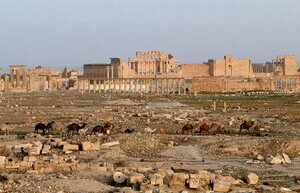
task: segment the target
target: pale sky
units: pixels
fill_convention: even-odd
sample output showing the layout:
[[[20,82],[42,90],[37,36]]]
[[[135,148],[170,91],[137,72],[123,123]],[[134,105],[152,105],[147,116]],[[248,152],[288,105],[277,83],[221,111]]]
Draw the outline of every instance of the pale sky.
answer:
[[[83,64],[90,63],[108,63],[110,57],[119,57],[127,62],[128,57],[135,57],[135,51],[163,50],[163,52],[173,54],[177,60],[183,63],[202,63],[211,58],[221,58],[225,55],[233,55],[237,58],[249,58],[254,62],[264,62],[272,59],[281,54],[295,54],[299,62],[300,54],[300,0],[0,0],[0,67],[6,72],[9,64],[26,64],[30,68],[40,65],[62,70],[66,65],[70,69],[82,69]]]

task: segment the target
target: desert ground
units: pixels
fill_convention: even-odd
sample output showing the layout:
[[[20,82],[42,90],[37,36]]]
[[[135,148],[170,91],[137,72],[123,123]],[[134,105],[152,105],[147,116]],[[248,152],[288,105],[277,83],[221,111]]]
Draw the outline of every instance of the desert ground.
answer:
[[[200,93],[196,96],[192,95],[141,95],[125,93],[81,93],[74,91],[64,92],[36,92],[3,94],[0,98],[0,121],[1,125],[0,142],[0,192],[144,192],[300,192],[300,95],[294,94],[264,93],[257,92],[237,93]],[[33,134],[37,123],[47,123],[55,121],[53,133]],[[108,122],[113,123],[114,127],[109,129],[109,134],[92,133],[92,129],[97,125],[104,125]],[[213,126],[208,132],[199,132],[202,123],[222,125],[226,128],[220,135]],[[72,132],[69,136],[66,127],[72,123],[88,125],[79,132]],[[245,121],[255,121],[249,132],[244,130],[239,134],[240,125]],[[193,132],[182,132],[182,127],[188,123],[194,126]],[[260,126],[259,132],[253,130],[255,125]],[[216,109],[213,108],[216,101]]]

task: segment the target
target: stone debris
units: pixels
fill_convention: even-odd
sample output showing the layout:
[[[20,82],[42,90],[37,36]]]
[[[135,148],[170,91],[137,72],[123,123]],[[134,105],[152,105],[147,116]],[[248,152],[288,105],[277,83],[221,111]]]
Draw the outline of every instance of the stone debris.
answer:
[[[114,142],[110,142],[102,144],[101,145],[101,146],[105,146],[110,147],[120,145],[119,141],[112,141]]]
[[[120,184],[124,183],[127,178],[125,176],[122,172],[115,172],[113,175],[113,179],[116,183]]]
[[[70,187],[79,185],[83,180],[86,187],[92,186],[89,182],[101,184],[107,192],[230,192],[279,191],[277,192],[286,192],[298,190],[296,186],[290,185],[300,183],[299,176],[293,176],[285,181],[284,187],[278,186],[264,174],[264,168],[283,170],[288,168],[291,172],[298,162],[299,143],[293,138],[283,141],[279,138],[271,138],[266,135],[273,127],[275,123],[285,128],[286,124],[283,120],[291,117],[279,114],[273,117],[262,114],[256,119],[264,123],[262,133],[237,135],[240,123],[244,120],[249,120],[253,118],[250,112],[252,107],[246,108],[241,104],[231,105],[227,103],[227,114],[223,114],[220,108],[216,108],[217,113],[212,113],[211,100],[207,105],[200,108],[186,106],[178,108],[169,104],[170,99],[166,99],[164,104],[145,105],[145,102],[121,101],[121,103],[130,105],[119,106],[119,102],[113,101],[117,106],[96,106],[102,102],[94,102],[88,98],[73,100],[71,96],[69,101],[64,101],[58,97],[59,104],[54,105],[50,102],[44,110],[39,109],[43,107],[29,107],[22,105],[9,104],[8,111],[13,112],[18,108],[23,108],[25,118],[23,123],[18,124],[18,133],[20,128],[33,128],[37,121],[45,123],[51,119],[63,122],[64,127],[72,123],[80,123],[87,122],[88,126],[79,135],[69,136],[60,135],[60,128],[53,135],[25,134],[21,137],[16,135],[0,136],[3,141],[0,156],[0,192],[72,192]],[[199,126],[201,122],[223,124],[229,133],[217,134],[214,129],[209,133],[199,135]],[[97,124],[103,125],[108,121],[113,123],[117,126],[108,133],[94,135],[91,131],[92,127]],[[192,123],[195,127],[194,134],[180,134],[180,127],[186,123]],[[62,108],[68,109],[63,113],[68,118],[61,120],[56,118]],[[230,156],[234,156],[234,162],[239,164],[224,162]],[[83,107],[79,112],[72,104],[80,103]],[[126,129],[134,129],[134,133],[122,135]],[[64,185],[70,182],[70,186],[59,187],[60,183]],[[247,166],[244,161],[253,155],[253,159],[246,161]],[[167,104],[167,108],[160,108]],[[50,118],[43,118],[49,114]],[[282,166],[278,164],[291,164]]]
[[[278,154],[274,157],[274,156],[269,154],[265,156],[265,157],[259,154],[254,157],[253,160],[249,160],[245,162],[249,164],[253,164],[266,163],[271,165],[286,164],[290,164],[291,162],[291,161],[288,155],[284,153],[282,155]]]
[[[258,182],[258,176],[254,173],[245,173],[244,176],[245,181],[249,184],[257,184]]]

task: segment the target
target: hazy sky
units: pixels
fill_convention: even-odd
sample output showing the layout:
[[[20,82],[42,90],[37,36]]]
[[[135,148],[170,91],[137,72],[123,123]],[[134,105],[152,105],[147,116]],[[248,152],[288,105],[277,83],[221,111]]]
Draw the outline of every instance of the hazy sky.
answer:
[[[254,62],[264,62],[273,58],[280,54],[295,54],[300,61],[300,0],[0,0],[0,67],[6,71],[9,64],[26,64],[30,67],[41,65],[61,69],[65,66],[77,69],[82,69],[82,65],[86,63],[109,62],[109,57],[119,57],[126,61],[130,57],[134,57],[136,51],[160,50],[166,53],[171,53],[182,63],[200,63],[211,58],[221,58],[225,55],[233,55],[237,58],[249,58]]]

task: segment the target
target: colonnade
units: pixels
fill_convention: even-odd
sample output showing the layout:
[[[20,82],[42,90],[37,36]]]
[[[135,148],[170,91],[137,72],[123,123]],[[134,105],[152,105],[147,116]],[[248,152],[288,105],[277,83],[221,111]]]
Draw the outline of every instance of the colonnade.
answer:
[[[78,84],[78,90],[82,92],[82,93],[87,92],[92,92],[96,93],[107,92],[111,93],[115,92],[132,93],[141,93],[172,94],[186,94],[186,90],[187,86],[185,79],[171,78],[150,78],[152,79],[146,78],[118,78],[114,79],[96,78],[80,78]]]
[[[22,88],[25,89],[26,89],[26,65],[10,65],[10,80],[11,88],[21,88],[21,78],[20,71],[22,71]],[[14,77],[14,71],[16,71],[16,82],[15,84]]]

